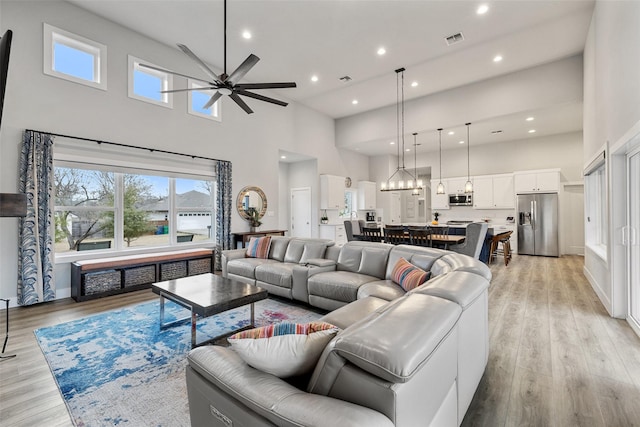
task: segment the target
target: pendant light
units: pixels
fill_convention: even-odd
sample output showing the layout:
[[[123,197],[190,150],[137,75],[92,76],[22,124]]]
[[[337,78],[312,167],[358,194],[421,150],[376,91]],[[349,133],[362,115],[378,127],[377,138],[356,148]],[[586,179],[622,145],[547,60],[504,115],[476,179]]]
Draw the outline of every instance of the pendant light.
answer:
[[[439,137],[439,185],[438,183],[436,194],[445,194],[445,190],[444,186],[442,182],[442,161],[441,138],[443,127],[438,129]]]
[[[467,193],[473,193],[473,185],[470,178],[470,134],[469,130],[471,123],[466,123],[467,129],[467,146],[468,168],[468,179],[466,183],[465,182],[464,192]]]
[[[405,68],[400,68],[395,70],[397,77],[397,100],[396,109],[397,131],[397,156],[398,162],[396,170],[386,181],[381,183],[380,191],[389,191],[416,190],[422,189],[422,185],[413,174],[407,170],[405,166],[404,115],[404,74]],[[400,149],[402,152],[402,161],[400,158]],[[397,178],[397,182],[393,180]]]

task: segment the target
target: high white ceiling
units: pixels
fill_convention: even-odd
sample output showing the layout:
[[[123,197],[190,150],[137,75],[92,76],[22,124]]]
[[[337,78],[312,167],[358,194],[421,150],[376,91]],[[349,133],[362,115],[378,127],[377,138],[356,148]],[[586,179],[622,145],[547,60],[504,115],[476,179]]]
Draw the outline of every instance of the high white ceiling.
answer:
[[[249,82],[296,81],[298,88],[269,91],[269,96],[294,100],[334,118],[340,118],[396,103],[396,68],[405,67],[405,99],[408,100],[575,55],[583,51],[594,4],[593,0],[521,0],[487,1],[490,10],[482,16],[475,12],[481,1],[361,0],[227,0],[227,72],[233,71],[251,52],[262,59],[244,78]],[[193,52],[219,70],[223,69],[223,2],[219,0],[67,0],[94,13],[173,47],[179,42],[187,45]],[[564,105],[539,113],[552,116],[543,133],[550,134],[580,130],[582,126],[581,105]],[[508,128],[511,124],[510,117],[499,117],[482,124],[489,129]],[[173,71],[205,77],[193,62],[185,56],[184,66]],[[464,41],[448,46],[444,37],[463,32]],[[381,147],[380,151],[372,154],[395,153],[395,147]],[[246,29],[253,37],[247,40],[241,36]],[[345,84],[339,78],[348,75],[353,79]],[[500,63],[492,62],[496,54],[504,57]],[[376,53],[381,46],[387,50],[382,57]],[[311,82],[311,75],[318,75],[318,82]],[[256,105],[260,101],[248,100],[249,105]]]

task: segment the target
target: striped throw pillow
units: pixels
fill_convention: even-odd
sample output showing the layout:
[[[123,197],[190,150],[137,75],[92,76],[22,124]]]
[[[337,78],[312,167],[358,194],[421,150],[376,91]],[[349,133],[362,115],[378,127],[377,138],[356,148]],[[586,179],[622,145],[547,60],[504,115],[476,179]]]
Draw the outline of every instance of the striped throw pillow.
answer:
[[[271,236],[266,236],[264,237],[252,237],[249,242],[246,252],[247,257],[267,259],[268,257],[271,241]]]
[[[339,329],[335,326],[325,322],[313,322],[305,324],[285,323],[266,326],[236,333],[227,339],[233,349],[246,363],[255,368],[282,378],[305,374],[313,369],[322,352],[331,339],[335,336]]]
[[[429,273],[411,264],[404,258],[400,258],[396,263],[391,274],[391,279],[402,287],[407,292],[417,287],[429,279]]]

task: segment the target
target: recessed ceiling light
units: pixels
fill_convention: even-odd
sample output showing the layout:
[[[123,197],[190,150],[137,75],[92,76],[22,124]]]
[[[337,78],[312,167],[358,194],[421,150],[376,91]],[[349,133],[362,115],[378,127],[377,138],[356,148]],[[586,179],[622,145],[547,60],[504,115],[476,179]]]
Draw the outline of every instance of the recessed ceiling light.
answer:
[[[529,133],[534,133],[537,131],[534,129],[532,129],[527,132]]]
[[[395,143],[396,142],[392,141],[388,144],[393,145],[395,145]]]
[[[478,7],[476,11],[477,14],[482,15],[486,13],[489,9],[488,5],[484,4]]]
[[[493,58],[493,62],[501,62],[503,59],[504,58],[500,55],[498,55]]]
[[[416,87],[418,86],[418,82],[416,81],[412,82],[411,85],[412,87]]]
[[[465,142],[466,141],[463,140],[459,141],[459,144],[464,144]]]
[[[252,33],[247,30],[245,30],[244,32],[243,30],[242,37],[245,39],[251,39],[252,37]]]
[[[386,49],[384,47],[380,47],[377,51],[377,54],[381,56],[385,54],[386,53]]]
[[[450,131],[449,130],[448,135],[453,135],[456,133],[454,131]]]
[[[283,156],[282,154],[281,159],[286,159],[287,158],[284,154]]]
[[[409,152],[410,150],[411,149],[407,148],[406,147],[405,152]]]
[[[358,103],[358,101],[359,100],[356,99],[352,100],[352,104],[355,105],[359,104]]]
[[[534,119],[534,117],[528,117],[527,116],[526,121],[533,121]]]
[[[313,75],[312,77],[311,75],[311,80],[312,82],[316,82],[318,81],[318,77],[317,75]]]

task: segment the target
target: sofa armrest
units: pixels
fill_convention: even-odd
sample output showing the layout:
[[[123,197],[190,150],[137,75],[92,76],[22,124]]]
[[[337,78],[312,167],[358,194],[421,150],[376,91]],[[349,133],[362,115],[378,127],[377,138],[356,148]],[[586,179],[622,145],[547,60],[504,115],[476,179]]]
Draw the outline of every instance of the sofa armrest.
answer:
[[[309,277],[320,272],[333,271],[336,269],[336,264],[333,260],[317,259],[310,259],[308,265],[297,265],[292,268],[292,295],[293,299],[307,303],[309,303],[307,282]],[[316,266],[315,263],[325,265],[323,266]]]
[[[227,277],[227,263],[234,259],[244,258],[246,253],[246,249],[242,248],[242,249],[225,250],[221,252],[222,276],[226,278]]]
[[[198,395],[198,382],[208,384],[210,389],[237,400],[250,411],[277,425],[354,426],[372,426],[389,427],[394,425],[384,414],[362,406],[325,396],[305,392],[272,375],[250,367],[232,349],[218,346],[206,346],[193,349],[188,355],[189,367],[194,375],[187,373],[187,383],[190,408],[204,406],[195,404],[194,400],[213,397]],[[234,422],[234,408],[218,407],[223,405],[217,403],[216,412]],[[198,420],[209,414],[198,414]]]
[[[336,266],[336,262],[332,260],[328,259],[320,258],[312,258],[314,259],[309,259],[307,263],[309,266],[318,267],[323,267]]]

